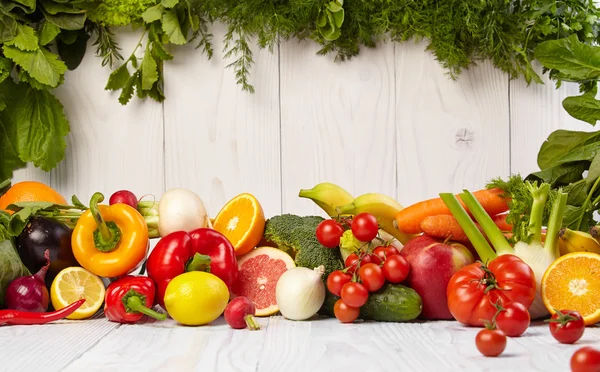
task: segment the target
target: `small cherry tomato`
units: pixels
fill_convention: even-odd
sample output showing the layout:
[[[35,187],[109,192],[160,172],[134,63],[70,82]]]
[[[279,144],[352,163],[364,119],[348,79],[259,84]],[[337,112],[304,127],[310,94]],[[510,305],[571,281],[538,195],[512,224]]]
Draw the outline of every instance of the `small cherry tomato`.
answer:
[[[388,258],[394,255],[399,255],[400,253],[396,247],[392,246],[379,246],[373,250],[373,254],[377,255],[381,260],[383,262]]]
[[[496,319],[497,328],[503,332],[507,337],[517,337],[523,334],[527,329],[529,327],[531,318],[528,310],[525,306],[517,302],[509,302],[503,306],[502,304]]]
[[[587,346],[579,349],[573,354],[570,360],[570,366],[572,372],[600,372],[600,350],[594,348],[589,346]]]
[[[343,272],[339,270],[335,270],[329,275],[327,279],[327,287],[329,291],[336,296],[340,296],[342,287],[347,283],[351,282],[352,275]]]
[[[360,309],[358,308],[348,306],[341,298],[334,304],[334,315],[340,322],[345,323],[351,323],[355,321],[359,317],[360,313]]]
[[[316,236],[318,241],[324,246],[328,248],[333,248],[337,247],[340,243],[341,236],[343,235],[344,231],[343,227],[336,221],[331,219],[322,221],[317,227],[316,230]]]
[[[491,329],[484,329],[479,331],[476,337],[476,347],[484,356],[493,357],[500,355],[504,351],[506,347],[507,341],[506,335],[501,331],[497,329],[489,330]]]
[[[351,282],[346,284],[342,287],[341,294],[341,298],[347,306],[359,308],[367,302],[368,298],[368,292],[366,288],[360,283],[355,282]]]
[[[397,255],[393,255],[388,257],[385,261],[383,265],[383,271],[385,278],[388,281],[392,283],[400,283],[404,281],[407,277],[410,271],[410,266],[407,260],[403,256]]]
[[[370,292],[374,292],[380,289],[384,285],[385,281],[385,277],[382,269],[379,265],[372,263],[368,263],[361,266],[359,270],[359,276],[364,287]]]
[[[345,267],[350,269],[346,271],[351,274],[354,274],[359,265],[358,264],[359,258],[356,253],[352,253],[346,258],[345,263]],[[369,263],[380,264],[381,260],[378,255],[373,254],[363,255],[360,264],[360,267]]]
[[[585,329],[585,325],[581,316],[578,312],[570,310],[560,310],[553,314],[551,318],[545,321],[550,323],[550,332],[555,339],[561,343],[568,344],[573,344],[581,338]]]
[[[360,213],[354,217],[351,225],[351,229],[354,236],[360,241],[364,242],[368,242],[374,239],[377,235],[379,230],[378,223],[376,217],[371,214],[367,213]]]

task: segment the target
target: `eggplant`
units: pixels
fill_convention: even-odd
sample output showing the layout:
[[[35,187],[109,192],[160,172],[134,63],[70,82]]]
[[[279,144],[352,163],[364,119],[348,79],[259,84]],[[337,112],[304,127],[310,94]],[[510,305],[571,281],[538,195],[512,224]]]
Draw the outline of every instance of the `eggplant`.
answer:
[[[25,266],[33,273],[39,271],[46,263],[46,259],[44,253],[47,248],[49,250],[50,264],[45,280],[46,286],[50,287],[52,282],[59,272],[65,268],[75,266],[80,266],[73,254],[71,244],[72,229],[65,224],[56,220],[50,218],[37,216],[31,218],[21,233],[16,239],[16,244],[18,253]]]

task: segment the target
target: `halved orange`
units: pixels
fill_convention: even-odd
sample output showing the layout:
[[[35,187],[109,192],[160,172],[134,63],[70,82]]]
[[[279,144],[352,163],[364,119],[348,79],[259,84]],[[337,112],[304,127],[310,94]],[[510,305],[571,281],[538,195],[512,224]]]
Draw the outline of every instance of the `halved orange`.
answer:
[[[246,254],[257,246],[261,240],[264,232],[265,224],[265,219],[262,207],[256,198],[252,195],[248,193],[243,193],[230,200],[221,210],[214,219],[213,228],[227,237],[234,247],[237,256]]]
[[[550,265],[542,278],[541,291],[544,303],[549,312],[554,314],[556,310],[571,310],[578,311],[583,318],[586,325],[591,325],[600,321],[600,254],[588,252],[574,252],[562,256]]]
[[[0,210],[6,210],[8,205],[21,202],[37,202],[35,201],[51,202],[57,204],[67,204],[67,203],[63,196],[51,187],[39,182],[33,181],[24,181],[13,184],[11,187],[5,194],[0,197]],[[8,213],[12,214],[14,212],[7,210]]]

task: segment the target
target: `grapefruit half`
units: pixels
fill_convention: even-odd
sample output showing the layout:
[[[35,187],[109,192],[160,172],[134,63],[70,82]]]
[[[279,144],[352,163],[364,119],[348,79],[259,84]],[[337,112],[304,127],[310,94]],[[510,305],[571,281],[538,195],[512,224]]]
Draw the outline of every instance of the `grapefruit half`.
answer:
[[[242,296],[246,297],[254,303],[256,308],[256,316],[271,316],[279,311],[276,301],[276,285],[278,280],[283,273],[289,269],[295,267],[294,260],[286,253],[278,249],[270,247],[260,247],[249,252],[249,253],[238,258],[238,266],[239,272],[238,277],[233,286],[232,291],[235,296]]]

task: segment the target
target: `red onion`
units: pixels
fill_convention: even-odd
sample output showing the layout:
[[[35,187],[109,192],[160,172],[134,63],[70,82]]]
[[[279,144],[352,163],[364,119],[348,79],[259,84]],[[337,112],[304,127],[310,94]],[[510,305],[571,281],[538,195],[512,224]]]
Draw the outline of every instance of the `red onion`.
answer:
[[[47,310],[49,303],[49,295],[48,290],[45,284],[45,277],[50,264],[49,254],[49,250],[45,250],[44,254],[46,259],[46,265],[41,268],[35,275],[20,277],[12,281],[8,286],[5,293],[5,302],[7,309],[11,309],[20,311],[43,312]]]
[[[112,194],[109,200],[109,205],[111,205],[119,203],[126,204],[132,207],[137,209],[138,200],[135,195],[131,191],[125,190],[121,190]]]

